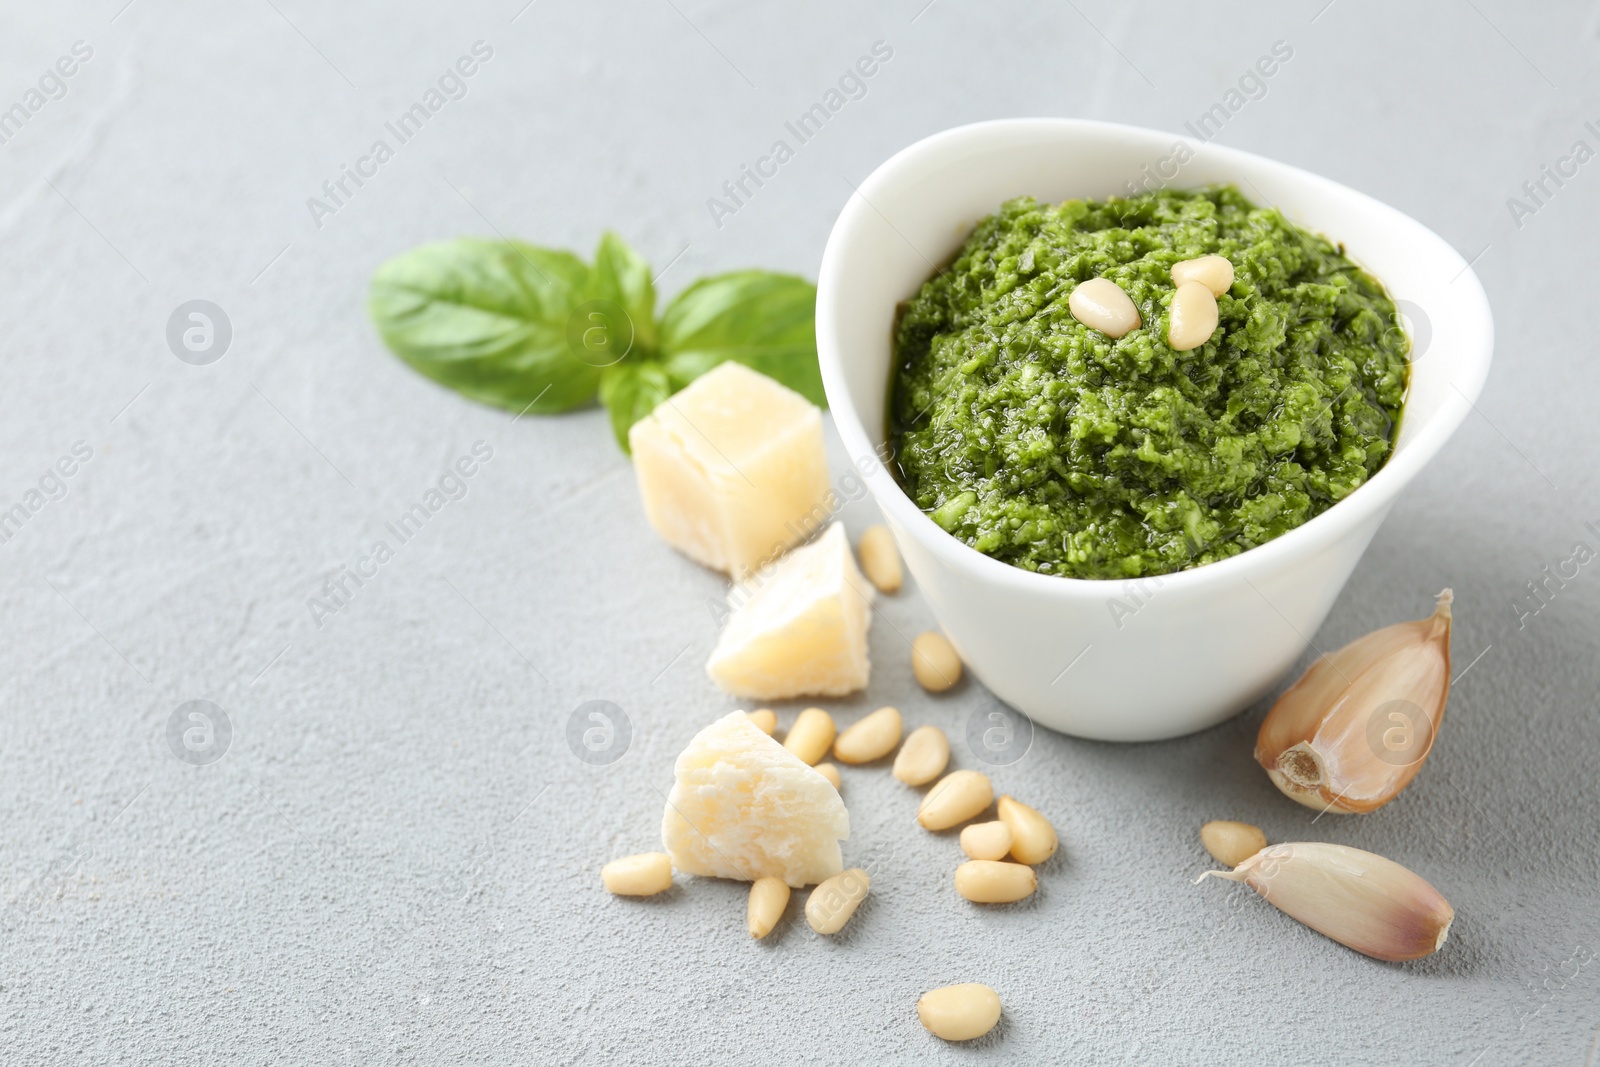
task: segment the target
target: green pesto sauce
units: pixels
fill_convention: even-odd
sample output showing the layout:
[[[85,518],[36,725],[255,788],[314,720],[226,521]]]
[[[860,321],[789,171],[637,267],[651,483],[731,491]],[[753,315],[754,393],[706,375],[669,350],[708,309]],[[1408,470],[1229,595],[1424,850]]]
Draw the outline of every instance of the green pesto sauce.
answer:
[[[948,267],[929,279],[899,313],[889,411],[895,472],[909,496],[945,530],[986,555],[1038,573],[1102,580],[1164,574],[1231,557],[1300,525],[1358,489],[1391,453],[1407,383],[1409,343],[1381,286],[1326,240],[1289,223],[1276,209],[1256,207],[1231,186],[1053,205],[1020,197],[979,223]],[[1209,254],[1223,255],[1234,264],[1235,282],[1219,299],[1219,327],[1201,348],[1177,353],[1166,343],[1173,263]],[[1097,276],[1112,279],[1134,300],[1143,325],[1116,341],[1075,321],[1067,307],[1074,286]]]

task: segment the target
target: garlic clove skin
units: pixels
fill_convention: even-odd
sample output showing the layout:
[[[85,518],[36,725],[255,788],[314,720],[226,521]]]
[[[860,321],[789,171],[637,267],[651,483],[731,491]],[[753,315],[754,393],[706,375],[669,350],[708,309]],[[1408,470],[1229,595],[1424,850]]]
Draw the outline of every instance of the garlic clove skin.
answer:
[[[1254,756],[1283,794],[1315,810],[1365,814],[1385,805],[1402,791],[1418,773],[1431,750],[1446,707],[1450,682],[1451,589],[1443,590],[1432,616],[1379,629],[1318,660],[1272,707],[1259,730]]]
[[[1382,961],[1401,962],[1429,956],[1444,945],[1455,912],[1433,885],[1400,864],[1373,853],[1344,846],[1322,843],[1290,843],[1268,846],[1229,871],[1207,871],[1197,881],[1213,876],[1245,883],[1273,905],[1301,923],[1354,950]]]

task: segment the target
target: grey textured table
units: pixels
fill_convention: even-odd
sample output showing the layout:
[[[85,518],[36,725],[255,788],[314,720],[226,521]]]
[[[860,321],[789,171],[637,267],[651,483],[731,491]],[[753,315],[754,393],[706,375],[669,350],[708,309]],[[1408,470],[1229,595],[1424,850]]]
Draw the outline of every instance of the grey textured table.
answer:
[[[1578,4],[1305,2],[1254,6],[905,2],[759,9],[711,0],[314,4],[102,0],[9,6],[0,19],[0,109],[23,104],[0,145],[0,506],[39,504],[4,542],[0,753],[0,1059],[8,1063],[639,1062],[1600,1063],[1600,917],[1595,653],[1600,577],[1584,567],[1533,613],[1526,589],[1582,543],[1599,548],[1594,269],[1600,162],[1561,164],[1577,140],[1600,149],[1596,16]],[[654,846],[672,759],[697,728],[735,705],[703,675],[722,583],[655,539],[600,412],[516,420],[438,389],[389,357],[364,316],[365,283],[382,258],[431,238],[506,233],[585,253],[613,226],[662,268],[665,295],[715,270],[757,265],[811,274],[850,184],[912,139],[964,121],[1023,114],[1087,115],[1185,132],[1279,40],[1294,52],[1271,79],[1247,85],[1217,138],[1350,183],[1418,217],[1473,260],[1497,311],[1498,359],[1477,412],[1393,512],[1315,642],[1330,649],[1377,625],[1424,614],[1440,586],[1456,589],[1458,683],[1437,752],[1404,797],[1368,819],[1318,818],[1279,796],[1249,757],[1261,706],[1198,737],[1131,747],[1045,734],[996,783],[1048,811],[1065,843],[1027,905],[983,911],[953,897],[954,840],[915,829],[910,796],[882,770],[846,770],[851,862],[874,861],[874,894],[845,936],[826,941],[794,927],[760,945],[743,933],[744,886],[685,878],[657,901],[620,902],[599,890],[600,864]],[[1206,864],[1195,829],[1209,817],[1247,818],[1277,840],[1326,839],[1370,848],[1411,864],[1447,893],[1459,916],[1445,951],[1417,965],[1379,965],[1300,928],[1241,887],[1189,881]],[[882,603],[869,692],[831,705],[844,719],[886,702],[958,736],[986,695],[972,684],[931,699],[913,685],[904,638],[932,621],[915,588]],[[335,613],[316,622],[308,604],[480,440],[493,459]],[[894,55],[768,183],[729,215],[707,205],[879,40]],[[329,212],[307,207],[477,40],[493,48],[465,89]],[[1007,1006],[1001,1030],[971,1048],[941,1046],[917,1025],[912,1005],[926,987],[971,979],[995,985]],[[570,712],[590,698],[615,701],[633,724],[629,750],[609,766],[580,762],[564,740]],[[224,358],[201,367],[175,359],[165,334],[173,309],[198,298],[221,306],[233,330]],[[168,725],[192,699],[224,709],[215,762],[176,759]],[[876,516],[858,502],[842,518],[856,534]]]

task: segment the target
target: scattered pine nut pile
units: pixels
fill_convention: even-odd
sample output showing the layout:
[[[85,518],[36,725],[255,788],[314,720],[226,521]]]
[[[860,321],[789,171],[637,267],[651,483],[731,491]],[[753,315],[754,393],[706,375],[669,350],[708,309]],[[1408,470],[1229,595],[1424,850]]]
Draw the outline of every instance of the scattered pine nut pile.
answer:
[[[783,747],[840,789],[839,767],[823,760],[830,753],[840,764],[867,765],[895,756],[891,773],[910,788],[932,784],[917,808],[917,822],[932,833],[968,824],[960,834],[960,846],[968,859],[954,869],[954,884],[958,895],[976,904],[1006,904],[1022,900],[1036,892],[1038,881],[1033,867],[1047,861],[1058,850],[1059,838],[1051,822],[1038,810],[1008,795],[997,798],[986,774],[969,768],[947,772],[951,747],[943,729],[926,723],[903,738],[902,714],[891,705],[872,712],[840,732],[831,714],[822,708],[808,707],[798,714],[782,740]],[[948,1041],[967,1040],[981,1036],[997,1025],[1001,1012],[998,993],[986,985],[967,983],[930,991],[918,1003],[918,1016],[927,1030]],[[807,922],[817,934],[832,936],[848,924],[871,887],[868,871],[852,867],[822,881],[811,890],[804,909]],[[601,868],[605,888],[618,895],[647,897],[672,886],[672,860],[667,853],[645,853],[612,861]],[[769,876],[753,880],[747,904],[747,928],[752,938],[764,938],[778,926],[790,901],[791,889],[781,878]],[[761,708],[746,714],[753,726],[776,740],[778,717],[773,709]],[[959,671],[959,661],[941,663],[938,682]],[[994,820],[974,822],[993,809]]]
[[[792,756],[816,770],[838,792],[843,793],[839,766],[825,760],[830,751],[837,762],[861,767],[895,756],[891,773],[911,789],[934,783],[918,805],[917,821],[930,832],[951,829],[996,807],[997,819],[965,827],[960,845],[969,859],[954,871],[957,894],[976,904],[1014,903],[1031,895],[1038,885],[1032,866],[1045,862],[1057,851],[1058,837],[1051,823],[1036,809],[1005,795],[996,804],[991,780],[978,770],[958,770],[945,775],[952,750],[942,729],[926,723],[906,736],[899,709],[886,705],[840,731],[829,711],[815,706],[800,711],[781,742]],[[987,985],[967,983],[931,990],[917,1002],[918,1018],[930,1032],[948,1041],[971,1040],[990,1032],[1001,1018],[1000,996]],[[870,889],[870,875],[865,869],[851,868],[822,880],[810,890],[804,910],[808,924],[819,935],[835,935],[847,925]],[[648,896],[668,890],[673,884],[672,857],[666,852],[628,856],[605,864],[600,875],[607,890],[620,896]],[[963,664],[944,635],[929,630],[912,641],[912,671],[921,686],[933,694],[948,691],[960,681]],[[889,530],[876,525],[865,532],[858,545],[860,569],[880,592],[894,594],[903,586],[903,568]],[[769,875],[753,878],[747,904],[747,928],[753,939],[765,938],[779,925],[793,892],[783,878]],[[749,723],[776,740],[779,716],[771,707],[747,712]]]

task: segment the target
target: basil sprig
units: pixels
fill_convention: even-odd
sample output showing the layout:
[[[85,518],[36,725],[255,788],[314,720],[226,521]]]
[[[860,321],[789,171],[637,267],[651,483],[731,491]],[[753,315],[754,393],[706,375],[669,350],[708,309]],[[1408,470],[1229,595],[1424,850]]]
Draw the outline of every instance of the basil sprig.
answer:
[[[739,271],[700,279],[672,300],[657,319],[655,290],[649,265],[615,233],[604,234],[591,266],[569,253],[514,241],[464,238],[421,246],[383,263],[372,278],[369,311],[387,347],[416,371],[477,401],[519,412],[546,414],[572,410],[598,400],[607,408],[618,444],[627,452],[627,430],[661,401],[719,363],[733,359],[776,379],[820,406],[826,405],[817,363],[814,320],[815,286],[801,277],[762,271]]]

